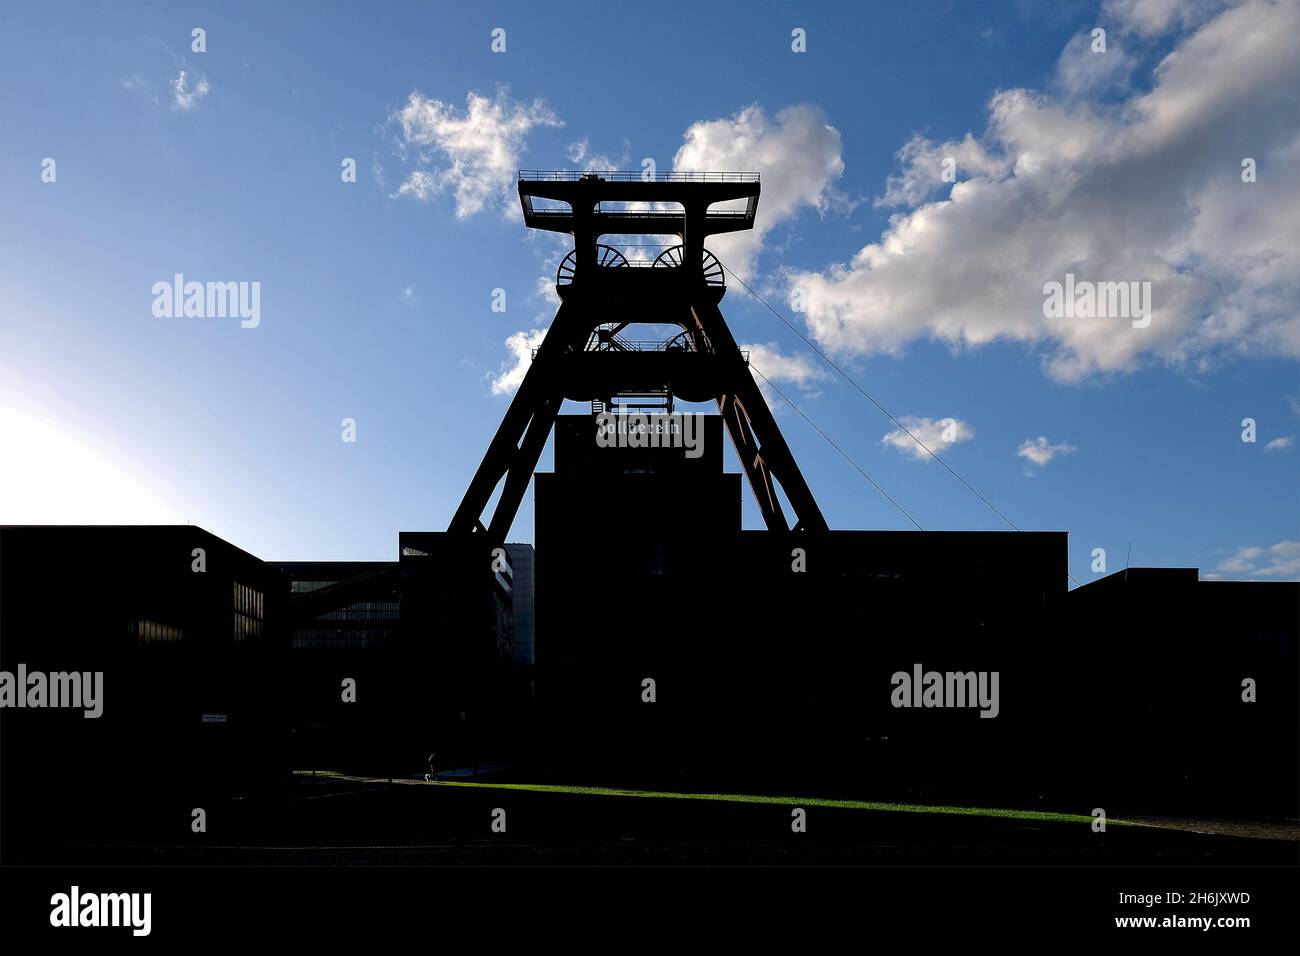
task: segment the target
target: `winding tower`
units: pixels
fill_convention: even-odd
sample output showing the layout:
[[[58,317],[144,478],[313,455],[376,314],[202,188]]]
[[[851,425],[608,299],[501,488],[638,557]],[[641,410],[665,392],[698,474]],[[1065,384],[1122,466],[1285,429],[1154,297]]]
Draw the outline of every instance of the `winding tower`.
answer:
[[[571,235],[575,244],[557,269],[556,289],[561,305],[448,527],[448,534],[484,534],[489,545],[504,542],[564,399],[591,404],[593,410],[656,409],[672,412],[675,400],[716,403],[769,531],[827,531],[824,519],[721,312],[727,269],[705,246],[707,236],[752,228],[761,190],[758,173],[676,172],[648,176],[640,172],[520,171],[518,189],[526,226]],[[615,246],[618,240],[649,236],[676,238],[656,256],[632,257]],[[674,326],[681,330],[667,338],[637,339],[629,330],[639,326]],[[794,512],[792,525],[776,493],[778,483]],[[503,478],[502,492],[490,517],[483,515]]]

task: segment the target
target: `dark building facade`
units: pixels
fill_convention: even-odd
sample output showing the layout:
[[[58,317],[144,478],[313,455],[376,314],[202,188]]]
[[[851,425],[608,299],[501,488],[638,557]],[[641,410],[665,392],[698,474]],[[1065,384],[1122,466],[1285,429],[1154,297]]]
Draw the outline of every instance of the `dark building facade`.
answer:
[[[1282,816],[1297,803],[1295,673],[1300,585],[1199,582],[1195,571],[1131,572],[1067,592],[1067,535],[1063,532],[778,532],[740,530],[740,476],[722,473],[720,429],[706,430],[705,454],[689,460],[676,448],[601,448],[595,416],[563,416],[556,422],[555,471],[536,476],[538,718],[533,752],[540,768],[637,784],[689,779],[693,785],[788,790],[792,782],[857,796],[1056,806],[1081,798],[1117,816],[1176,805],[1189,812],[1231,814],[1265,806]],[[997,703],[991,707],[895,706],[896,674],[997,677]],[[1249,760],[1239,788],[1197,749],[1202,741]],[[1264,674],[1269,705],[1243,703],[1240,680]],[[1188,727],[1205,727],[1205,735],[1162,740]],[[646,702],[646,680],[654,681],[654,702]]]
[[[399,535],[397,562],[277,562],[274,566],[289,577],[291,594],[287,685],[290,690],[295,767],[345,767],[380,774],[409,775],[421,770],[429,753],[437,751],[444,766],[503,760],[510,747],[509,725],[529,693],[523,653],[531,654],[531,546],[508,546],[500,553],[435,532],[404,532]],[[517,588],[512,553],[525,559],[523,588]],[[521,618],[517,627],[515,597],[522,589]]]
[[[556,420],[554,472],[536,475],[536,544],[493,548],[486,535],[403,531],[393,562],[264,562],[197,527],[0,527],[0,671],[102,673],[102,716],[88,720],[78,709],[6,708],[0,728],[6,858],[56,832],[68,840],[111,833],[116,822],[184,812],[207,794],[237,795],[274,784],[292,769],[345,769],[392,776],[419,776],[431,751],[443,768],[505,763],[521,778],[742,791],[808,791],[863,797],[1132,813],[1293,816],[1300,794],[1296,757],[1300,744],[1300,584],[1200,581],[1195,569],[1129,569],[1067,592],[1065,532],[742,531],[740,475],[724,472],[719,418],[702,417],[696,455],[674,446],[601,445],[595,414]],[[900,696],[900,674],[920,685],[934,672],[951,692],[934,706],[918,688]],[[95,777],[97,800],[87,807],[67,781]]]
[[[1195,568],[1134,568],[1114,573],[1070,592],[1063,628],[1075,653],[1061,657],[1058,685],[1071,738],[1092,743],[1079,749],[1076,772],[1119,801],[1132,792],[1156,795],[1166,812],[1210,813],[1256,811],[1293,819],[1300,808],[1300,706],[1297,677],[1300,672],[1300,583],[1203,581]]]
[[[596,442],[596,418],[564,415],[556,423],[555,472],[537,475],[537,669],[540,701],[548,722],[549,760],[588,766],[596,754],[630,776],[725,773],[739,784],[772,780],[775,766],[849,784],[878,773],[908,738],[934,737],[935,714],[890,709],[890,675],[919,663],[929,668],[1015,672],[1047,638],[1067,589],[1065,533],[768,532],[740,530],[740,476],[722,472],[722,432],[716,416],[704,418],[704,453],[687,459],[680,448],[602,448]],[[1004,737],[1015,720],[986,721],[949,713],[942,737],[945,753],[967,747],[963,736]],[[642,702],[644,680],[655,680],[655,703]]]
[[[196,526],[7,526],[0,528],[0,671],[14,672],[102,674],[102,715],[88,719],[77,709],[5,708],[0,732],[5,787],[4,838],[11,848],[58,834],[65,839],[116,832],[116,823],[153,814],[188,816],[187,801],[196,793],[236,793],[270,785],[287,768],[280,677],[283,628],[288,596],[288,580],[256,558]],[[83,800],[80,781],[94,780],[95,800]]]

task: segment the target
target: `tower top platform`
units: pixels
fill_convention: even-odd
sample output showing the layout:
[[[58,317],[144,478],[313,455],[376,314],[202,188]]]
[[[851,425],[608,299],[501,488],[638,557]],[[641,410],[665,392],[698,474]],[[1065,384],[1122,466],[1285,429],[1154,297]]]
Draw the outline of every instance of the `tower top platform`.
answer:
[[[607,234],[645,234],[690,235],[698,243],[707,235],[752,229],[760,190],[759,174],[755,172],[665,172],[648,176],[641,171],[568,171],[520,170],[518,186],[525,223],[528,227],[595,238]],[[709,207],[725,202],[729,208],[714,210]]]

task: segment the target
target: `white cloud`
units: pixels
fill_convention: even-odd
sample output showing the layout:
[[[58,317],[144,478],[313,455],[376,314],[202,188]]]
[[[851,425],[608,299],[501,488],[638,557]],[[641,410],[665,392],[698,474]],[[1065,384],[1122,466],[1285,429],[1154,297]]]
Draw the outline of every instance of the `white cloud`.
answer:
[[[185,70],[181,70],[171,84],[173,95],[173,108],[183,111],[188,111],[197,106],[199,101],[209,93],[210,87],[206,78],[200,78],[195,86],[190,90],[188,75]],[[129,85],[127,89],[133,89]]]
[[[1270,452],[1283,450],[1292,447],[1294,443],[1293,437],[1285,436],[1273,440],[1267,443],[1265,450]]]
[[[510,335],[505,343],[513,358],[513,365],[508,367],[503,362],[500,374],[491,381],[491,392],[496,395],[512,393],[517,390],[527,372],[532,360],[532,351],[540,345],[545,336],[547,330],[543,328],[518,331]]]
[[[775,227],[809,206],[821,213],[841,201],[831,188],[844,170],[841,136],[819,107],[798,104],[781,110],[772,122],[760,106],[750,106],[728,118],[696,122],[685,131],[683,144],[674,157],[675,171],[703,171],[760,172],[762,189],[754,229],[709,238],[708,247],[739,275],[748,277],[766,235]]]
[[[740,344],[740,350],[749,352],[750,364],[766,378],[772,381],[789,383],[805,391],[814,386],[829,379],[829,374],[805,354],[783,355],[775,343],[764,343]]]
[[[917,441],[922,442],[932,453],[939,454],[958,443],[973,440],[975,433],[973,427],[960,419],[952,418],[935,419],[922,417],[904,416],[898,420],[906,431],[901,428],[888,433],[881,439],[883,444],[917,460],[927,460],[931,457]]]
[[[415,170],[410,173],[407,178],[400,186],[396,195],[401,196],[410,196],[422,202],[430,201],[438,192],[440,188],[431,174],[422,170]]]
[[[605,154],[591,152],[589,138],[584,137],[568,146],[567,156],[571,164],[579,167],[584,171],[605,171],[625,168],[630,163],[629,142],[625,140],[621,159],[615,160]]]
[[[775,410],[782,404],[782,397],[776,393],[777,383],[786,383],[796,387],[806,396],[814,398],[820,394],[819,386],[830,378],[829,374],[806,354],[782,355],[775,342],[739,344],[739,349],[748,352],[751,369],[756,373],[755,379],[768,404]]]
[[[454,105],[412,91],[406,104],[396,116],[401,128],[399,151],[420,166],[409,173],[395,195],[426,201],[449,189],[455,196],[457,217],[466,218],[488,208],[497,208],[509,215],[515,213],[517,204],[512,188],[529,133],[537,127],[558,127],[564,124],[539,100],[524,104],[510,99],[503,88],[491,99],[471,90],[463,113]]]
[[[574,164],[582,164],[589,155],[590,150],[589,137],[585,137],[573,143],[568,147],[567,154],[569,161]]]
[[[1025,459],[1040,468],[1044,467],[1059,455],[1069,454],[1078,451],[1076,447],[1066,442],[1051,443],[1044,435],[1033,439],[1026,439],[1017,450],[1017,455]]]
[[[1267,547],[1252,546],[1240,548],[1237,552],[1219,564],[1216,572],[1203,575],[1208,579],[1219,579],[1223,578],[1292,580],[1300,578],[1300,541],[1285,540]]]
[[[534,296],[543,302],[557,309],[562,302],[556,289],[554,271],[549,271],[535,279]],[[548,264],[553,261],[557,264],[563,255],[553,255],[546,260]]]
[[[943,174],[945,160],[951,159],[955,177],[965,179],[972,175],[1000,178],[1008,172],[1007,159],[992,154],[968,132],[961,141],[937,144],[922,136],[913,136],[897,153],[902,172],[888,177],[885,195],[875,201],[877,207],[914,206],[929,198],[944,186]]]
[[[1156,69],[1150,91],[1095,97],[1086,78],[1058,79],[1058,93],[1010,89],[993,96],[984,135],[937,144],[915,138],[901,150],[902,172],[890,180],[883,202],[908,206],[891,218],[887,231],[845,263],[788,275],[788,297],[799,296],[809,329],[823,347],[844,354],[898,354],[915,339],[937,339],[958,350],[1006,339],[1038,349],[1049,375],[1063,381],[1136,368],[1150,359],[1201,369],[1231,355],[1300,357],[1300,141],[1300,117],[1295,98],[1300,72],[1292,38],[1300,33],[1300,4],[1251,0],[1194,26]],[[1118,319],[1043,318],[1043,286],[1068,274],[1082,281],[1151,281],[1153,305],[1149,328]],[[1135,25],[1172,24],[1165,4],[1134,3],[1122,6]],[[957,184],[937,184],[938,158],[954,153],[959,159]],[[1242,183],[1241,162],[1245,155],[1257,160],[1258,182]],[[947,189],[946,197],[928,201],[937,186]]]
[[[1055,85],[1056,89],[1068,100],[1075,100],[1088,95],[1100,95],[1127,83],[1137,61],[1122,47],[1120,38],[1108,34],[1106,50],[1095,51],[1091,32],[1075,34],[1058,58]]]
[[[1103,9],[1103,22],[1117,22],[1121,29],[1131,30],[1141,36],[1156,36],[1177,25],[1185,25],[1202,19],[1210,13],[1226,5],[1224,0],[1106,0]]]

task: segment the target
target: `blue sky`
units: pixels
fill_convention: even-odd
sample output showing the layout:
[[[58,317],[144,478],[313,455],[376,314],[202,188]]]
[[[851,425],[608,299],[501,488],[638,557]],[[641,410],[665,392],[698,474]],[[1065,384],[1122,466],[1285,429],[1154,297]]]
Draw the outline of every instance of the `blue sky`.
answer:
[[[942,457],[1024,529],[1069,530],[1072,576],[1092,580],[1092,549],[1106,548],[1109,570],[1133,564],[1201,567],[1203,574],[1278,580],[1300,577],[1295,435],[1300,432],[1300,114],[1296,3],[1119,3],[785,4],[57,4],[11,14],[0,42],[0,430],[0,522],[195,522],[266,559],[392,559],[399,530],[444,529],[508,403],[512,348],[533,341],[555,310],[545,290],[563,245],[522,227],[512,200],[514,168],[759,168],[764,186],[757,233],[710,245],[896,415],[943,446]],[[942,468],[885,439],[895,426],[819,363],[804,344],[733,284],[722,308],[759,366],[928,530],[1006,527]],[[912,527],[790,409],[777,403],[778,419],[832,528]],[[1138,331],[1125,318],[1045,319],[1042,286],[1069,273],[1094,281],[1152,282],[1152,326]],[[178,273],[190,280],[260,282],[260,320],[154,317],[152,286]],[[531,494],[511,538],[532,540]],[[1241,158],[1256,159],[1257,181],[1242,183]],[[356,419],[357,442],[340,440],[342,419]],[[340,163],[355,158],[357,182],[342,182]],[[937,435],[944,419],[958,423],[950,446]],[[1241,441],[1245,417],[1256,420],[1257,442]],[[942,181],[942,159],[952,157],[958,183]],[[191,50],[193,28],[206,30],[206,52]],[[793,29],[806,30],[806,53],[791,50]],[[1094,27],[1106,29],[1106,52],[1092,50]],[[505,29],[505,52],[491,51],[493,29]],[[506,290],[506,312],[490,309],[496,288]],[[55,160],[55,182],[42,182],[44,159]],[[746,526],[761,524],[747,499]]]

